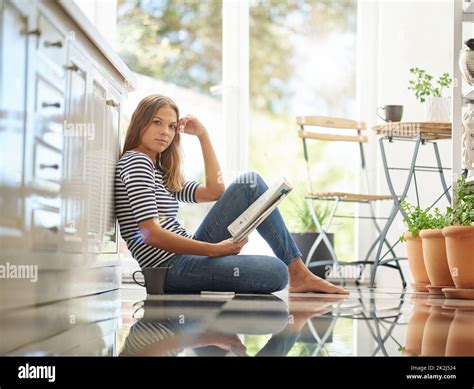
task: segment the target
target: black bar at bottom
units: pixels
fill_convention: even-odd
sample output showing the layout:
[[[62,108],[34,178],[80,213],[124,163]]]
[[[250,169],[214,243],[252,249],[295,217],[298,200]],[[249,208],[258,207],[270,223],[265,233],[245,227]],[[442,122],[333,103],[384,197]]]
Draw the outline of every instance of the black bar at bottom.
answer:
[[[333,387],[396,388],[470,388],[474,386],[473,357],[401,357],[394,357],[236,357],[221,358],[217,357],[33,357],[2,357],[0,361],[0,388],[5,389],[17,387],[55,387],[60,388],[83,387],[113,387],[128,388],[148,386],[158,387],[173,385],[181,387],[189,382],[194,387],[199,383],[204,383],[208,386],[225,387],[238,384],[253,387],[257,385],[265,387],[276,384],[276,387],[286,386],[282,382],[293,382],[293,387],[300,386],[306,381],[311,382],[314,388]],[[54,371],[54,378],[32,378],[33,367],[44,366],[43,373]]]

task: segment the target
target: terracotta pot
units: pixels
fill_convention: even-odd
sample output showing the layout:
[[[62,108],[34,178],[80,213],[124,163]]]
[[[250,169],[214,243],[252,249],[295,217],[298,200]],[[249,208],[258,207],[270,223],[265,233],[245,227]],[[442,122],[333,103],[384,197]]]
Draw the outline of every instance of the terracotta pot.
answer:
[[[451,226],[443,229],[442,232],[445,237],[448,263],[451,275],[456,288],[474,289],[474,226]]]
[[[407,356],[420,356],[422,348],[422,343],[425,325],[427,320],[430,315],[430,307],[423,302],[415,302],[414,308],[410,319],[408,325],[405,349],[403,354]]]
[[[422,244],[422,240],[418,235],[415,239],[410,232],[403,234],[407,244],[407,252],[409,267],[414,280],[417,283],[425,284],[429,284],[430,282],[425,266],[424,262]]]
[[[419,235],[422,240],[423,255],[425,266],[431,285],[436,286],[454,286],[454,283],[450,273],[447,259],[445,238],[444,237],[441,229],[426,229],[420,231]]]
[[[448,335],[446,346],[446,356],[474,356],[474,331],[472,330],[474,327],[474,311],[458,309],[456,309],[455,317],[451,324]]]
[[[444,309],[440,306],[432,306],[430,309],[430,314],[425,324],[422,341],[421,355],[426,356],[445,356],[447,339],[451,323],[454,318],[454,310],[450,309]]]

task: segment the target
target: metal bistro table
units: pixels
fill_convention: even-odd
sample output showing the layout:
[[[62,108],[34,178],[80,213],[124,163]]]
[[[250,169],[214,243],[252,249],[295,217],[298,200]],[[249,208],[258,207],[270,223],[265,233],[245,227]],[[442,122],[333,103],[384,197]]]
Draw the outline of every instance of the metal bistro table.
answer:
[[[451,168],[443,167],[437,143],[440,140],[451,139],[452,131],[451,123],[425,122],[390,122],[380,125],[373,126],[373,129],[379,137],[379,143],[385,175],[387,181],[388,187],[393,199],[393,205],[388,219],[381,233],[380,242],[384,242],[388,232],[396,216],[399,211],[404,217],[404,213],[401,208],[401,203],[406,197],[412,182],[414,183],[416,196],[417,205],[420,205],[419,193],[416,173],[417,171],[438,173],[443,192],[435,203],[445,196],[448,202],[451,203],[451,196],[449,190],[452,186],[447,186],[444,174],[444,170],[451,170]],[[396,167],[388,165],[385,147],[385,143],[392,143],[397,141],[414,143],[414,146],[409,167]],[[384,260],[385,255],[389,252],[382,255],[382,251],[383,245],[379,243],[371,274],[370,286],[373,287],[378,266],[394,261],[405,260],[407,257],[391,257]],[[436,166],[427,166],[417,165],[417,160],[419,153],[420,145],[429,145],[431,143],[433,152],[436,160]],[[391,172],[396,170],[408,172],[402,193],[397,196],[391,175]],[[406,287],[406,281],[402,279],[403,287]],[[407,161],[410,157],[407,153]]]

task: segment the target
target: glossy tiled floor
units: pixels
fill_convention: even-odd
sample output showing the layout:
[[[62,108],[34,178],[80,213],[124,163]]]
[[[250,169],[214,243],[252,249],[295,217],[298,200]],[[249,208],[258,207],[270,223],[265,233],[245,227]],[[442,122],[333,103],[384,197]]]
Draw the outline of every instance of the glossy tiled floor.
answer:
[[[122,290],[30,308],[6,311],[0,317],[0,355],[191,355],[306,356],[461,355],[474,355],[474,300],[451,300],[409,291],[360,288],[349,288],[352,293],[348,298],[318,294],[289,294],[283,291],[274,295],[237,295],[233,297],[188,295],[146,296],[143,288],[125,285]]]

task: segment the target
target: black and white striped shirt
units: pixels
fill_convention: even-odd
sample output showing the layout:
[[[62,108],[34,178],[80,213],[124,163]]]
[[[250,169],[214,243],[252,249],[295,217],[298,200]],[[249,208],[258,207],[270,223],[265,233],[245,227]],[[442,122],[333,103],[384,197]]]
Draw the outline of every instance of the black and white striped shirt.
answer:
[[[141,268],[148,267],[156,267],[177,254],[162,250],[156,247],[145,244],[138,228],[138,224],[143,221],[158,217],[161,227],[172,232],[192,239],[194,234],[190,234],[180,224],[177,218],[179,207],[179,201],[187,203],[197,203],[195,193],[199,183],[195,181],[185,181],[182,191],[174,192],[165,186],[164,179],[166,175],[160,168],[156,168],[150,158],[142,152],[130,150],[121,157],[116,166],[115,183],[115,210],[120,228],[120,232],[134,258],[138,261]]]
[[[142,319],[142,320],[135,322],[131,327],[128,335],[120,352],[119,356],[138,356],[142,355],[144,351],[164,340],[176,336],[172,326],[168,322],[150,321],[146,321]],[[158,354],[164,356],[176,356],[179,352],[179,350],[171,350],[167,351],[163,350],[163,353]]]

